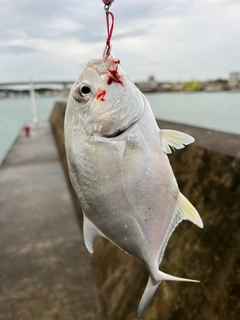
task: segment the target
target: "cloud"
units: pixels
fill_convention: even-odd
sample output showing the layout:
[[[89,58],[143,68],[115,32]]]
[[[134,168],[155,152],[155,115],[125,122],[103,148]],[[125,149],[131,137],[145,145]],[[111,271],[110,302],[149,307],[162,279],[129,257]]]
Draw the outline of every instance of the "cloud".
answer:
[[[35,48],[19,45],[5,45],[7,46],[2,45],[0,48],[0,55],[7,55],[5,54],[18,55],[31,54],[35,52],[39,52],[39,48],[37,51]]]
[[[116,0],[110,9],[115,14],[115,26],[112,41],[113,53],[123,62],[125,67],[135,80],[146,78],[149,74],[153,74],[159,79],[177,79],[193,77],[205,78],[227,76],[229,70],[238,70],[240,63],[240,45],[239,41],[240,27],[240,2],[236,0],[203,0],[199,1],[179,0]],[[56,78],[65,76],[69,78],[74,77],[80,64],[86,63],[89,58],[101,57],[106,42],[106,29],[105,14],[101,0],[82,1],[76,0],[44,0],[40,1],[24,0],[0,0],[1,7],[0,16],[1,22],[0,39],[2,46],[0,51],[1,75],[2,79],[12,80],[8,77],[24,77],[24,71],[27,77],[30,69],[40,77],[44,77],[43,70],[46,77]],[[16,67],[19,63],[28,65],[25,71]]]

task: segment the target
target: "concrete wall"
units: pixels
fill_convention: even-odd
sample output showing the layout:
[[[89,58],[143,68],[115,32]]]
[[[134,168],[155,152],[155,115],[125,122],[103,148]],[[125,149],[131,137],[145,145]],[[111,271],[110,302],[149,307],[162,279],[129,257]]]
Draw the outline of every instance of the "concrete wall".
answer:
[[[141,319],[148,320],[163,319],[167,320],[240,319],[240,165],[240,136],[161,121],[158,121],[160,128],[176,129],[193,135],[196,139],[195,143],[182,150],[176,151],[169,157],[181,191],[199,211],[204,223],[203,231],[187,221],[182,222],[177,228],[170,239],[161,266],[161,270],[174,275],[201,280],[201,284],[164,282],[160,286],[154,298],[146,310]],[[104,239],[97,239],[94,248],[94,255],[90,256],[94,274],[100,291],[106,313],[109,320],[131,320],[136,319],[136,309],[145,287],[148,275],[143,265]],[[65,103],[57,102],[55,106],[50,120],[65,169],[67,173],[63,135],[63,121],[65,109]],[[79,203],[75,199],[80,224],[82,220]]]

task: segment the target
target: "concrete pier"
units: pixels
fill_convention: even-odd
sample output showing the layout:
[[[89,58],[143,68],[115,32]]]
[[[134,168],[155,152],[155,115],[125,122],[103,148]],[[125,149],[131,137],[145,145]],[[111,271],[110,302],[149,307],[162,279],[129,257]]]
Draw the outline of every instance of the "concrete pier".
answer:
[[[31,129],[29,138],[21,133],[0,168],[0,319],[5,320],[54,320],[105,320],[100,300],[82,238],[75,212],[50,127],[48,123],[42,123]]]
[[[197,127],[163,121],[157,121],[160,128],[179,130],[190,134],[196,139],[195,143],[168,156],[170,161],[181,191],[198,210],[203,220],[204,228],[200,229],[188,221],[182,222],[176,229],[169,240],[163,260],[160,266],[160,270],[176,276],[200,280],[200,283],[163,282],[140,320],[203,320],[207,319],[216,320],[238,320],[240,313],[240,234],[239,230],[240,224],[240,136]],[[108,320],[137,320],[136,313],[137,307],[147,282],[148,274],[143,265],[105,239],[98,238],[94,245],[94,253],[91,257],[93,270],[103,301]],[[63,126],[66,103],[60,102],[55,104],[50,120],[63,164],[67,173],[63,134]],[[81,211],[79,206],[78,213],[81,221]],[[76,197],[75,204],[79,205]]]
[[[68,179],[63,134],[63,127],[66,102],[57,102],[54,108],[50,121],[55,141],[48,123],[42,123],[30,131],[30,137],[20,134],[0,168],[0,320],[137,320],[136,309],[145,287],[148,276],[144,266],[105,239],[99,238],[94,245],[94,255],[88,255],[82,240],[82,217],[80,205],[74,194]],[[201,280],[200,284],[169,282],[163,282],[140,320],[220,320],[238,320],[240,312],[240,232],[240,136],[158,120],[159,127],[178,130],[191,134],[196,138],[196,143],[173,153],[169,157],[181,191],[192,203],[200,213],[204,223],[203,230],[186,221],[180,224],[170,239],[160,269],[165,272],[178,276]]]

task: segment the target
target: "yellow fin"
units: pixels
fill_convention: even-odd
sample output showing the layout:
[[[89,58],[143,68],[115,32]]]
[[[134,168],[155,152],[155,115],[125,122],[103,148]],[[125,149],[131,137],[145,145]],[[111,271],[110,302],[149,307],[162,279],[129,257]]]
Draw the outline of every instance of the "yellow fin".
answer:
[[[187,145],[195,141],[195,139],[191,136],[187,134],[183,133],[179,131],[173,130],[165,130],[161,129],[160,132],[160,136],[161,144],[165,153],[167,154],[171,154],[172,152],[172,148],[173,150],[177,149],[181,149],[185,147]]]
[[[179,195],[178,202],[177,212],[179,213],[183,220],[188,220],[195,224],[196,225],[201,228],[203,228],[203,223],[201,218],[198,212],[197,211],[194,207],[184,195],[180,193]]]

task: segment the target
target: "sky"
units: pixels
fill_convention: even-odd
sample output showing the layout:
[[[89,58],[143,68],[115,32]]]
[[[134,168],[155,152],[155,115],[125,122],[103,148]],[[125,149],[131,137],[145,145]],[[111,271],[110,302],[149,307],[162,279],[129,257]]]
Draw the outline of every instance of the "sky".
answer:
[[[228,78],[229,72],[240,71],[240,0],[114,0],[110,11],[115,15],[115,23],[112,40],[112,54],[121,61],[122,65],[134,81],[141,81],[152,75],[159,81],[209,80],[219,78]],[[104,5],[101,0],[0,0],[0,83],[10,81],[49,80],[74,80],[78,77],[88,60],[102,57],[106,39],[106,27]]]

